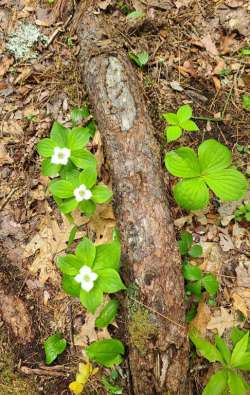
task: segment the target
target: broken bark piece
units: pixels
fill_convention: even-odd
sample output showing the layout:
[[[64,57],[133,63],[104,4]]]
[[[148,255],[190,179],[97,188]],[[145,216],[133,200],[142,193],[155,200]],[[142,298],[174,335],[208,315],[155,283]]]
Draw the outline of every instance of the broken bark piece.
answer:
[[[128,335],[129,361],[134,393],[138,395],[146,394],[162,394],[168,391],[172,394],[185,394],[185,385],[188,362],[188,343],[185,326],[184,297],[184,288],[180,257],[176,241],[175,234],[167,203],[166,188],[163,181],[163,173],[159,148],[154,137],[154,132],[143,97],[137,74],[122,49],[116,47],[115,42],[109,39],[109,34],[103,26],[102,17],[91,14],[91,7],[78,18],[78,31],[81,45],[80,58],[83,79],[86,86],[104,144],[106,157],[110,167],[114,196],[114,208],[122,242],[122,263],[128,287],[128,320],[127,325],[130,329]],[[143,342],[142,346],[134,340],[139,338],[131,332],[131,323],[139,317],[144,317],[141,323]]]

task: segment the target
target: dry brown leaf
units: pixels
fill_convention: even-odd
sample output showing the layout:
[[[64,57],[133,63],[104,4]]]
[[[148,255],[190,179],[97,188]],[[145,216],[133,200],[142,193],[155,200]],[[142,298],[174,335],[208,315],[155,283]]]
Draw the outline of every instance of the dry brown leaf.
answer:
[[[190,6],[193,1],[194,0],[177,0],[176,2],[175,0],[175,5],[177,9],[182,8],[180,7],[185,7]]]
[[[219,78],[215,76],[212,76],[212,79],[215,86],[216,92],[219,92],[221,88],[221,82]]]
[[[95,234],[96,238],[96,244],[108,242],[112,240],[112,232],[114,228],[116,225],[114,214],[111,205],[101,205],[103,206],[98,206],[96,211],[94,215],[92,216],[91,221],[89,224],[89,229]]]
[[[228,230],[224,229],[223,228],[223,232],[220,232],[219,235],[220,241],[220,245],[222,249],[222,251],[227,252],[231,250],[235,249],[233,242],[231,238],[228,233]]]
[[[0,143],[0,166],[4,165],[5,164],[9,164],[13,163],[13,160],[9,155],[5,147],[5,145]]]
[[[233,226],[232,237],[236,248],[240,249],[243,242],[244,242],[250,247],[249,231],[246,229],[242,227],[236,222]]]
[[[220,248],[217,243],[213,242],[202,242],[204,263],[201,266],[202,270],[205,270],[214,273],[219,273],[221,268],[223,264],[224,259],[223,254]]]
[[[0,77],[3,77],[7,72],[10,66],[14,63],[14,59],[12,58],[10,58],[6,56],[2,58],[0,64]]]
[[[239,310],[246,318],[248,315],[248,309],[244,299],[243,299],[239,293],[234,292],[232,295],[233,302],[233,306],[235,310]]]
[[[209,308],[203,301],[199,303],[197,311],[197,314],[190,324],[190,329],[193,328],[197,329],[201,334],[203,336],[207,335],[206,334],[207,325],[211,318],[211,313]]]
[[[220,59],[219,59],[216,66],[215,67],[213,71],[213,74],[217,75],[221,75],[219,74],[221,73],[224,68],[225,70],[225,64],[224,60]]]
[[[74,344],[81,347],[85,348],[87,346],[92,342],[97,341],[95,340],[107,339],[111,338],[111,337],[107,329],[108,328],[99,329],[95,328],[95,321],[104,306],[105,302],[103,302],[101,306],[99,306],[95,314],[86,313],[85,318],[85,322],[83,326],[81,327],[80,332],[76,335],[74,337]],[[107,302],[108,298],[106,298]]]
[[[220,53],[223,55],[227,54],[231,52],[233,48],[232,48],[235,43],[236,45],[237,41],[235,39],[236,33],[233,33],[229,35],[224,37],[220,45]]]
[[[232,313],[227,310],[223,307],[221,307],[220,310],[217,310],[217,314],[211,318],[212,319],[208,322],[207,329],[212,330],[217,330],[219,336],[222,336],[225,330],[236,326],[243,326],[244,324],[243,322],[236,319],[234,313]]]
[[[36,255],[32,263],[29,267],[30,272],[35,275],[38,274],[39,281],[43,286],[49,279],[54,286],[59,286],[60,282],[60,276],[58,271],[54,262],[56,255],[63,252],[67,247],[66,243],[68,239],[72,226],[64,216],[63,219],[63,223],[59,226],[56,220],[48,214],[48,208],[47,211],[47,215],[43,219],[40,225],[40,230],[24,248],[23,258],[28,258],[35,254]],[[77,236],[81,237],[83,233],[78,232]]]
[[[246,256],[242,255],[239,258],[239,264],[236,269],[237,281],[237,285],[240,287],[250,288],[250,262],[248,258]]]
[[[98,3],[98,7],[103,10],[106,10],[108,6],[112,3],[112,0],[100,0]]]
[[[218,51],[214,42],[213,41],[211,36],[209,32],[208,34],[204,36],[201,40],[201,42],[209,54],[213,56],[218,56]]]

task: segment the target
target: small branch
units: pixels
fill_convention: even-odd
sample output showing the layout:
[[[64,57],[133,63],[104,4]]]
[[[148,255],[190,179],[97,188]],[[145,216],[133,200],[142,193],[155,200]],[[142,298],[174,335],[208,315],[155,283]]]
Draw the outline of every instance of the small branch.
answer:
[[[48,41],[45,46],[45,48],[48,48],[50,44],[54,41],[55,37],[60,33],[64,32],[69,24],[73,16],[74,15],[70,15],[63,26],[62,27],[58,27],[52,34],[48,40]]]
[[[60,377],[64,376],[64,377],[69,375],[70,374],[64,371],[56,371],[52,369],[48,368],[44,369],[35,368],[31,368],[24,366],[23,365],[20,369],[21,372],[28,375],[40,375],[47,376]]]
[[[220,118],[209,117],[203,116],[192,116],[192,119],[201,120],[215,122],[220,122],[224,121],[224,118],[220,117]]]

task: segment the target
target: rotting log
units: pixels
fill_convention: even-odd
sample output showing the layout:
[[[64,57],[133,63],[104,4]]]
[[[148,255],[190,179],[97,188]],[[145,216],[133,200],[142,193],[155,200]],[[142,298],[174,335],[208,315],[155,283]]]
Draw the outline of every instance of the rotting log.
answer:
[[[126,278],[137,287],[138,308],[145,305],[152,331],[144,339],[144,353],[139,350],[128,333],[129,363],[134,394],[139,395],[163,394],[168,392],[172,394],[186,394],[185,390],[188,362],[188,341],[185,327],[184,296],[184,286],[181,271],[181,263],[172,222],[168,207],[159,147],[155,139],[152,124],[147,111],[137,74],[117,41],[110,38],[109,26],[105,26],[101,15],[94,15],[90,6],[78,14],[77,27],[81,48],[79,56],[82,75],[104,144],[105,153],[111,172],[114,197],[114,209],[122,243],[122,263]],[[128,311],[128,321],[132,318]]]

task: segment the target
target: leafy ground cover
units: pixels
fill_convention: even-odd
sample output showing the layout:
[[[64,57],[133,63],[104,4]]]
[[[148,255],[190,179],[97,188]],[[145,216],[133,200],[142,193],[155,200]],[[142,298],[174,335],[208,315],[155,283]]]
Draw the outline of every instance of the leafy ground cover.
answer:
[[[84,312],[79,302],[65,296],[60,287],[60,276],[55,257],[68,249],[68,236],[73,227],[59,214],[47,188],[47,179],[40,175],[40,163],[35,147],[41,138],[48,137],[54,119],[72,129],[75,125],[70,118],[70,109],[81,107],[87,98],[80,80],[80,72],[77,61],[79,46],[78,37],[69,31],[70,23],[64,32],[55,34],[58,21],[64,23],[74,11],[62,1],[52,3],[27,0],[17,1],[1,1],[0,19],[1,23],[0,96],[1,132],[0,155],[1,194],[0,231],[1,253],[0,281],[7,307],[15,309],[16,322],[26,322],[20,329],[1,306],[2,325],[1,329],[9,348],[18,340],[21,344],[10,359],[10,372],[19,371],[16,377],[11,373],[8,386],[14,385],[20,374],[25,378],[24,391],[31,394],[26,378],[34,377],[37,393],[67,393],[69,383],[73,381],[77,371],[89,377],[89,392],[100,394],[117,393],[126,387],[126,370],[94,372],[78,365],[82,358],[81,349],[94,341],[106,339],[111,335],[106,328],[97,329],[95,323],[101,311],[97,310],[94,316]],[[143,86],[149,112],[155,126],[155,135],[162,147],[162,156],[181,145],[190,147],[196,152],[203,139],[216,139],[232,151],[233,163],[243,174],[249,174],[249,68],[249,6],[245,2],[228,0],[216,2],[184,0],[151,2],[147,8],[144,1],[99,1],[96,5],[96,9],[106,13],[107,22],[117,28],[117,36],[133,62]],[[187,295],[187,315],[192,310],[190,326],[212,341],[216,334],[228,340],[231,329],[235,327],[247,329],[250,309],[249,226],[246,204],[248,200],[221,204],[215,195],[204,210],[189,214],[178,207],[169,188],[168,195],[178,237],[186,230],[193,236],[194,244],[202,245],[203,253],[192,257],[192,246],[187,252],[189,265],[198,265],[202,273],[194,281],[201,281],[209,272],[219,281],[219,291],[211,297],[204,287],[201,296]],[[99,206],[92,220],[76,214],[76,239],[80,240],[84,235],[100,244],[111,241],[115,222],[111,205]],[[184,104],[193,107],[192,118],[200,131],[188,131],[191,125],[173,124],[180,140],[167,142],[165,137],[166,121],[161,114],[174,113]],[[61,332],[70,344],[65,352],[59,355],[55,370],[44,366],[43,342],[56,332]],[[190,356],[191,392],[199,395],[211,375],[211,365],[195,353]],[[108,185],[110,181],[107,166],[103,159],[101,139],[98,130],[88,147],[98,162],[99,180]],[[13,32],[16,41],[19,31],[27,31],[26,40],[23,34],[19,47],[13,47]],[[75,114],[76,118],[93,120],[87,110],[87,115]],[[110,332],[119,338],[119,330],[112,326]],[[5,386],[6,380],[1,369],[0,385]],[[176,181],[174,176],[168,175],[171,188]],[[17,319],[25,314],[26,320]],[[31,33],[35,40],[29,40]]]

